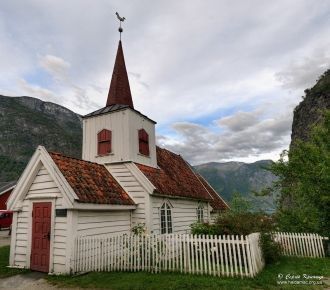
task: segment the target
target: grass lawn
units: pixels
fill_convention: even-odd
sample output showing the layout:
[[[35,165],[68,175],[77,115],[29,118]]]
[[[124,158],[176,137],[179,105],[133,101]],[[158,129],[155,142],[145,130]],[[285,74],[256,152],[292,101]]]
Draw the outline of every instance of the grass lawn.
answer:
[[[3,246],[5,247],[0,247],[0,278],[2,278],[18,274],[29,272],[28,270],[15,269],[7,267],[9,263],[9,246]]]
[[[205,289],[229,289],[233,290],[238,289],[324,289],[324,286],[314,286],[310,285],[304,286],[298,286],[294,285],[284,286],[277,284],[279,274],[288,275],[286,274],[297,275],[307,274],[330,277],[330,259],[292,258],[283,257],[279,263],[268,266],[255,279],[247,278],[242,279],[238,278],[228,278],[207,276],[189,275],[174,273],[168,273],[154,274],[143,272],[130,273],[126,272],[96,273],[90,273],[85,275],[72,277],[68,276],[48,276],[48,281],[61,287],[101,288],[118,289],[141,289],[145,290],[150,289],[187,289],[191,290],[196,289],[202,290]],[[298,281],[304,279],[294,279]]]
[[[48,276],[47,278],[50,283],[63,287],[100,288],[104,288],[116,290],[133,289],[141,289],[145,290],[152,289],[187,289],[192,290],[196,289],[200,290],[207,289],[229,289],[233,290],[238,289],[324,289],[324,286],[314,286],[310,285],[304,286],[283,286],[277,284],[279,274],[288,275],[286,274],[297,275],[307,274],[330,277],[330,258],[322,259],[283,257],[279,263],[268,266],[254,279],[248,278],[243,279],[193,275],[174,273],[168,273],[154,274],[143,272],[130,273],[126,272],[98,273],[91,273],[80,276]],[[12,269],[7,268],[9,257],[9,246],[0,247],[0,278],[23,273],[30,272],[27,270]]]

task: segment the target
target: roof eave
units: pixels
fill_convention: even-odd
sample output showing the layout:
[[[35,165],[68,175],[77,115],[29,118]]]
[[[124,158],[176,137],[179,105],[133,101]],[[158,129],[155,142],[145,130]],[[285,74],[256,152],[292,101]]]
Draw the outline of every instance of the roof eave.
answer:
[[[162,197],[178,199],[187,199],[197,201],[202,201],[200,200],[207,202],[211,202],[212,200],[213,199],[197,197],[185,196],[173,195],[169,195],[163,194],[157,191],[153,191],[152,194],[153,196]]]
[[[99,211],[106,210],[133,210],[137,208],[137,205],[121,205],[115,204],[117,205],[111,204],[103,204],[89,203],[75,202],[73,206],[73,209],[78,210],[101,210]]]
[[[129,109],[139,115],[145,118],[155,124],[157,124],[157,122],[151,119],[145,115],[138,111],[130,107],[125,107],[123,108],[119,108],[115,110],[108,112],[99,113],[94,115],[90,115],[94,113],[93,112],[84,116],[82,116],[82,119],[86,119],[103,115],[108,114],[115,112],[123,111],[124,110]]]
[[[7,189],[0,192],[0,196],[5,193],[9,191],[14,189],[16,185],[16,184],[8,188]]]

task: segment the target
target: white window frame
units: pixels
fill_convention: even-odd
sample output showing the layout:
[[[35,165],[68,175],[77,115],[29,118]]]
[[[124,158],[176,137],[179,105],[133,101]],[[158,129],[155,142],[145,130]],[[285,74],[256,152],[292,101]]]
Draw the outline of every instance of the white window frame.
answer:
[[[204,206],[201,204],[199,204],[196,210],[197,218],[197,222],[202,223],[204,222]]]
[[[173,224],[172,207],[170,203],[168,202],[164,202],[160,208],[160,233],[162,234],[166,234],[173,233]]]

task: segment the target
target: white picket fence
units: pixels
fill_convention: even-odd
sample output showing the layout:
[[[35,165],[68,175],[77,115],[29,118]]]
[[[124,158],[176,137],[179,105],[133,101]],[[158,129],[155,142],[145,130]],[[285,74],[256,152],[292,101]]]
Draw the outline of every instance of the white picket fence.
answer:
[[[324,247],[323,246],[322,239],[327,239],[317,234],[305,233],[297,233],[275,232],[274,235],[274,240],[278,242],[281,246],[282,250],[282,254],[288,256],[312,257],[325,257]]]
[[[245,237],[241,236],[217,236],[180,234],[152,235],[143,236],[131,235],[93,237],[80,236],[76,238],[75,245],[75,261],[74,272],[105,271],[147,271],[157,273],[157,272],[168,271],[197,274],[205,274],[217,276],[243,276],[253,277],[263,269],[264,263],[259,243],[260,233],[254,233]]]

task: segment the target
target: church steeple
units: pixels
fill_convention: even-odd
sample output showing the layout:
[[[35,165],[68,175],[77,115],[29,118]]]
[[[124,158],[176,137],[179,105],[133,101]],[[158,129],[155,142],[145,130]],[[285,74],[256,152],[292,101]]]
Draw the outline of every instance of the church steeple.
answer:
[[[96,111],[84,116],[83,125],[83,160],[106,164],[122,162],[133,162],[157,168],[155,126],[156,122],[134,109],[130,88],[124,57],[121,39],[119,42],[106,106]],[[116,13],[117,17],[120,22],[119,33],[123,32],[121,25],[125,18]]]
[[[124,57],[121,40],[120,39],[119,43],[113,72],[107,101],[106,106],[109,106],[117,104],[122,105],[127,105],[132,108],[134,108],[131,93]]]

